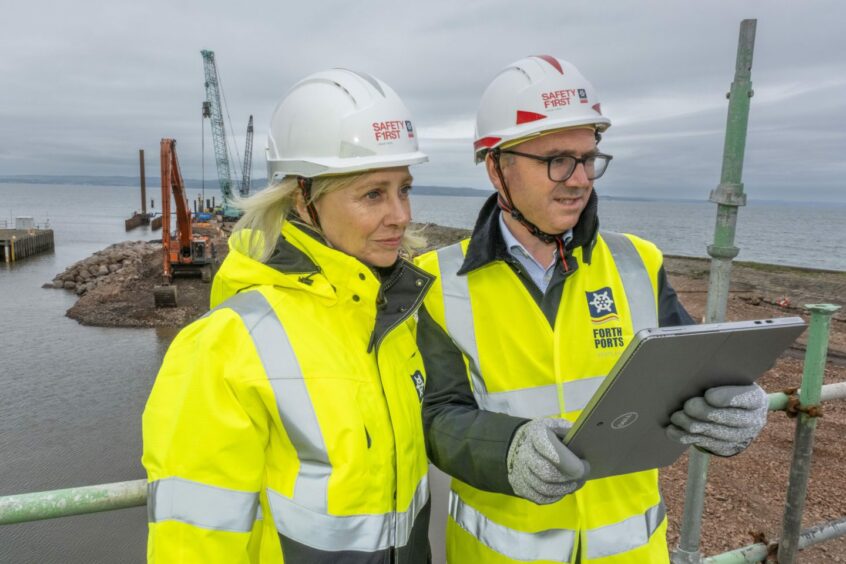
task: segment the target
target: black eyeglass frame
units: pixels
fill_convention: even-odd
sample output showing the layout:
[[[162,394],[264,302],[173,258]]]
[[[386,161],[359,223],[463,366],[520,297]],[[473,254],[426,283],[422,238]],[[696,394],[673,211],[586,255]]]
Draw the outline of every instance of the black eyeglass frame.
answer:
[[[538,161],[547,163],[547,170],[548,178],[554,182],[563,182],[569,179],[573,174],[579,164],[583,164],[587,175],[587,169],[586,164],[588,160],[600,158],[605,160],[605,166],[600,174],[592,178],[588,176],[588,180],[595,180],[601,177],[607,170],[608,166],[613,158],[611,154],[597,153],[584,157],[580,158],[570,155],[561,154],[545,157],[506,149],[497,151],[500,154],[511,154],[528,158]],[[554,179],[551,174],[551,166],[553,161],[561,158],[567,158],[572,159],[574,164],[567,175],[562,179]]]

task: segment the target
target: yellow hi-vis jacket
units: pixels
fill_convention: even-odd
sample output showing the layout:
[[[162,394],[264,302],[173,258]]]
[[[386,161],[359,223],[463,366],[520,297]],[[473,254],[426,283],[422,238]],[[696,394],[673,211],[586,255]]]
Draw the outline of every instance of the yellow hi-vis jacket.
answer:
[[[241,252],[244,238],[232,235],[229,253],[215,279],[211,298],[213,310],[181,331],[168,350],[143,415],[144,463],[149,479],[149,563],[232,563],[426,562],[429,554],[427,535],[429,500],[426,457],[420,413],[425,371],[415,343],[416,312],[433,278],[408,262],[401,261],[383,282],[361,261],[328,247],[303,229],[286,221],[275,253],[265,265]]]
[[[486,441],[495,442],[497,433],[504,434],[505,446],[515,428],[528,419],[552,416],[574,421],[639,328],[658,326],[656,297],[662,256],[655,246],[634,236],[609,233],[595,236],[590,263],[583,261],[584,247],[575,248],[552,325],[512,268],[501,259],[461,272],[469,240],[423,255],[417,264],[439,277],[425,301],[425,311],[460,350],[473,398],[457,405],[449,405],[450,387],[435,381],[450,376],[435,372],[428,360],[436,364],[447,357],[445,351],[430,351],[420,342],[428,370],[426,409],[439,408],[427,436],[433,461],[455,476],[481,474],[486,461],[481,456]],[[450,563],[517,563],[650,564],[668,562],[665,508],[658,489],[657,470],[588,481],[581,489],[552,504],[539,505],[515,496],[481,489],[456,478],[451,485],[447,526],[447,558]],[[476,441],[454,445],[459,425]],[[480,425],[476,409],[496,413]],[[498,490],[513,493],[503,474]],[[490,461],[504,470],[505,461]]]

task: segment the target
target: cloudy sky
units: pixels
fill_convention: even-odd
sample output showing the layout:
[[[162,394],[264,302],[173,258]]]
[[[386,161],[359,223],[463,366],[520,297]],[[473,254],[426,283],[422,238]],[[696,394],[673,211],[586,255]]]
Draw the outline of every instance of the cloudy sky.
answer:
[[[733,76],[739,24],[744,17],[759,19],[752,75],[754,86],[744,181],[749,198],[846,202],[846,41],[843,34],[846,4],[839,0],[718,0],[694,2],[681,0],[577,2],[547,1],[357,1],[264,2],[77,0],[73,2],[33,0],[4,7],[0,27],[0,174],[136,175],[138,148],[148,153],[148,174],[156,175],[158,139],[176,137],[185,177],[201,177],[202,102],[205,98],[201,49],[214,49],[238,146],[242,152],[248,114],[256,117],[255,177],[264,176],[263,146],[271,111],[293,82],[312,72],[337,65],[359,69],[381,78],[399,92],[417,120],[422,146],[432,161],[414,170],[418,184],[486,188],[484,170],[473,165],[471,148],[475,107],[488,81],[506,64],[528,54],[551,53],[576,64],[593,83],[613,124],[602,146],[616,158],[598,187],[605,195],[704,199],[719,181],[728,89]],[[216,178],[207,123],[205,178]]]

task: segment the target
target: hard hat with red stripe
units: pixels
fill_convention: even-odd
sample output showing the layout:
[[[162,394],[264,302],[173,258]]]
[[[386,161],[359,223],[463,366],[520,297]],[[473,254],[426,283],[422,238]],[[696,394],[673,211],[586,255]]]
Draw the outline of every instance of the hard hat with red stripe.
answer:
[[[599,133],[610,127],[611,121],[602,115],[600,103],[593,87],[573,64],[549,55],[538,55],[524,58],[505,67],[493,80],[483,94],[477,115],[474,148],[476,164],[483,161],[488,151],[514,141],[532,137],[548,131],[580,126],[593,126]]]

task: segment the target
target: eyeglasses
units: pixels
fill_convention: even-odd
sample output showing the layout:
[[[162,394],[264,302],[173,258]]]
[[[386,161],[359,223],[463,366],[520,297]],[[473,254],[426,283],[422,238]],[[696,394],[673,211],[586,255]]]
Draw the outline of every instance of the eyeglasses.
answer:
[[[511,154],[528,158],[547,163],[548,173],[549,179],[556,182],[563,182],[570,178],[574,172],[578,164],[583,164],[588,180],[594,180],[600,178],[605,172],[613,156],[599,153],[580,158],[568,155],[560,155],[545,157],[520,152],[511,150],[500,150],[500,154]]]

